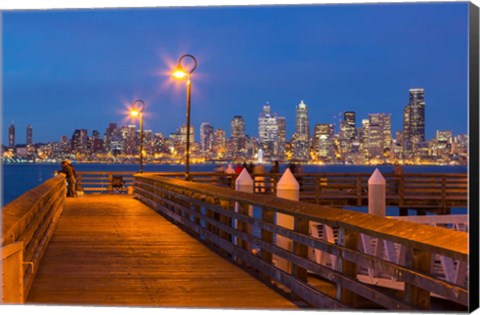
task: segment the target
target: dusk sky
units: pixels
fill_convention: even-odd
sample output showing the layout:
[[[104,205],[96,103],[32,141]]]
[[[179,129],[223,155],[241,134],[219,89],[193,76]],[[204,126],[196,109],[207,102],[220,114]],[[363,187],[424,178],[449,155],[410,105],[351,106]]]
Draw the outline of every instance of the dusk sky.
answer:
[[[267,101],[271,104],[272,111],[287,118],[287,139],[294,133],[295,107],[302,100],[308,105],[311,130],[316,123],[338,123],[338,112],[351,111],[357,112],[357,128],[369,113],[392,113],[392,134],[402,129],[402,112],[408,101],[410,88],[424,88],[426,108],[426,137],[433,138],[436,130],[452,130],[454,134],[467,133],[468,43],[468,2],[453,3],[353,4],[329,4],[284,6],[108,9],[3,11],[3,87],[2,132],[3,144],[7,143],[8,127],[13,120],[16,128],[16,143],[25,143],[25,128],[30,123],[34,128],[34,142],[58,141],[63,134],[70,138],[75,129],[99,130],[103,136],[108,123],[131,124],[125,113],[128,103],[140,98],[146,102],[145,128],[168,135],[185,122],[185,83],[174,80],[169,74],[180,56],[188,52],[197,58],[198,66],[192,77],[192,122],[197,142],[201,122],[209,122],[216,128],[224,128],[230,136],[230,121],[234,115],[243,115],[248,135],[258,136],[258,115]]]

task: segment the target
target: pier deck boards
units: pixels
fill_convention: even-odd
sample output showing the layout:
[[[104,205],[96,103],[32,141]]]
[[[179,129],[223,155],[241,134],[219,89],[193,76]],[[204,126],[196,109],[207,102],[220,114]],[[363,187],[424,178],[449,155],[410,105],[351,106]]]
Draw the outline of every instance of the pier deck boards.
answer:
[[[26,302],[30,304],[129,306],[191,307],[263,309],[288,309],[297,308],[294,304],[272,290],[256,279],[216,254],[151,209],[131,197],[115,195],[89,195],[81,198],[67,199],[64,211],[44,256],[38,268],[37,274]]]

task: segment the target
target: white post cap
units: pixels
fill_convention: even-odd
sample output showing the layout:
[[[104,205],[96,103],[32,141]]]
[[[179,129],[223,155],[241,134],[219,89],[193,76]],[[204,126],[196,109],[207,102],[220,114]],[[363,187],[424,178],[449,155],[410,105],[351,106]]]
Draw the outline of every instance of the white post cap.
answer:
[[[385,179],[377,167],[369,179],[368,182],[369,185],[385,185],[386,183]]]
[[[277,190],[299,190],[300,187],[298,182],[292,173],[289,168],[287,168],[280,179],[277,184]]]
[[[253,185],[254,183],[254,182],[246,168],[244,168],[239,175],[236,180],[236,182],[235,182],[237,187],[242,186]]]

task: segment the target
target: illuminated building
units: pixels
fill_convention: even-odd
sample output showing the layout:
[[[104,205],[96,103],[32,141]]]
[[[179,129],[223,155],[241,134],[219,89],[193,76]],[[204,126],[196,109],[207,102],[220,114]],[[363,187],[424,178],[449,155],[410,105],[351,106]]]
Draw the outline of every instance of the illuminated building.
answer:
[[[258,128],[260,147],[263,152],[263,158],[268,161],[272,161],[277,159],[278,146],[278,127],[277,123],[276,114],[272,115],[270,106],[268,103],[263,106],[263,111],[259,115],[258,124]]]
[[[410,95],[410,99],[404,110],[403,117],[403,131],[404,135],[403,138],[404,144],[403,142],[404,157],[409,158],[413,158],[420,143],[425,142],[425,112],[424,89],[420,88],[409,90]]]
[[[329,162],[333,160],[334,154],[334,145],[333,141],[334,135],[334,128],[333,124],[316,124],[314,129],[314,133],[313,144],[314,150],[318,159],[323,162]]]
[[[33,129],[31,125],[28,125],[26,129],[26,145],[28,146],[33,144]]]
[[[310,142],[309,129],[308,108],[306,104],[302,100],[300,104],[296,108],[296,128],[291,140],[292,152],[293,153],[292,157],[294,161],[308,161],[310,157]]]
[[[200,126],[200,150],[203,156],[204,157],[208,158],[210,155],[213,148],[214,133],[214,129],[210,123],[208,122],[203,122]]]
[[[353,160],[352,147],[354,140],[355,142],[356,130],[356,125],[355,112],[348,111],[344,113],[344,120],[341,122],[340,127],[339,141],[340,147],[340,152],[341,156],[344,160],[351,161]]]
[[[369,114],[368,135],[368,158],[374,158],[379,159],[383,158],[385,152],[391,149],[391,114],[378,113],[380,114]]]
[[[245,131],[245,121],[242,116],[237,116],[232,117],[234,118],[231,121],[231,138],[230,136],[231,144],[231,154],[233,159],[238,159],[246,157],[247,147]]]
[[[12,148],[15,146],[15,127],[13,121],[9,127],[8,132],[8,139],[9,147]]]

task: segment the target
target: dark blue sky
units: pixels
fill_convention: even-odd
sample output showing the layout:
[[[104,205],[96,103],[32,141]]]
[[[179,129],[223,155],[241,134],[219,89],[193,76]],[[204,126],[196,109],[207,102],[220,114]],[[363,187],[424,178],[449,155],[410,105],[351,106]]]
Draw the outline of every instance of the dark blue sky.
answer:
[[[109,122],[126,123],[125,104],[139,98],[146,100],[145,128],[164,133],[174,132],[185,120],[185,84],[171,80],[169,73],[181,54],[190,53],[196,56],[199,63],[193,77],[192,118],[197,140],[200,123],[206,121],[230,134],[230,120],[235,115],[245,116],[247,133],[257,136],[258,115],[264,103],[269,101],[273,111],[287,118],[288,139],[294,131],[296,105],[303,99],[309,107],[310,124],[338,122],[338,112],[357,111],[357,127],[371,113],[392,113],[392,132],[402,129],[402,110],[408,102],[408,89],[420,87],[425,89],[427,138],[433,137],[436,130],[453,130],[454,134],[467,133],[468,40],[468,2],[457,3],[347,4],[246,7],[127,9],[107,9],[12,11],[3,13],[3,104],[2,122],[3,143],[7,142],[7,130],[11,120],[15,122],[18,143],[24,143],[27,123],[34,127],[34,142],[57,141],[61,135],[71,136],[74,129],[85,128],[91,133],[94,128],[103,134]]]

